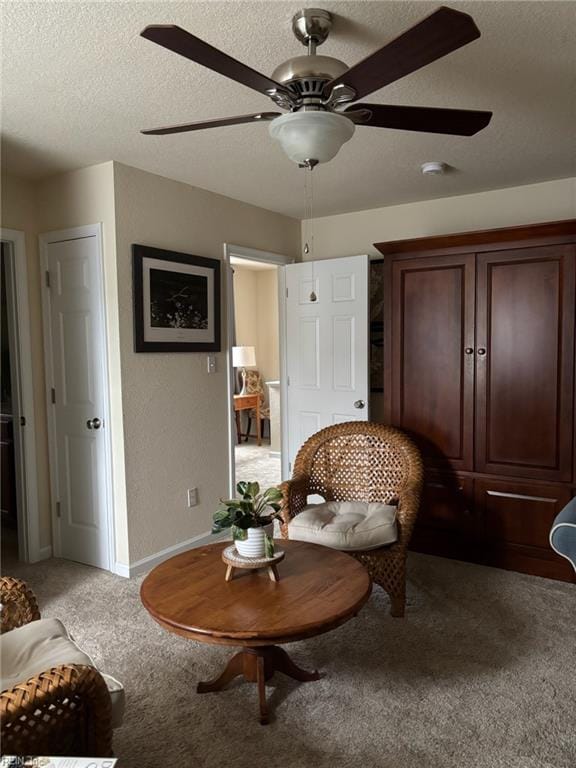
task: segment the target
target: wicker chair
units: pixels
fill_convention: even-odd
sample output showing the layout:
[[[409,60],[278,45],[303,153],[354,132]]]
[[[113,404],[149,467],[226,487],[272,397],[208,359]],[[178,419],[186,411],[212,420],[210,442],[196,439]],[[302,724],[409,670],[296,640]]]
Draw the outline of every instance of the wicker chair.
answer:
[[[327,501],[351,501],[397,503],[398,539],[393,544],[376,549],[349,552],[367,568],[373,580],[391,596],[391,616],[403,617],[405,609],[406,559],[408,546],[419,509],[423,472],[420,454],[413,442],[403,433],[392,427],[374,423],[356,421],[338,424],[324,429],[315,434],[300,448],[294,464],[293,479],[281,485],[283,493],[281,530],[284,538],[289,538],[288,524],[307,504],[308,495],[319,494]]]
[[[0,693],[0,722],[3,754],[18,755],[86,756],[103,757],[112,756],[112,708],[110,695],[104,679],[95,667],[72,664],[53,667]],[[41,618],[34,595],[23,581],[9,577],[0,577],[0,600],[2,604],[1,628],[2,634]]]

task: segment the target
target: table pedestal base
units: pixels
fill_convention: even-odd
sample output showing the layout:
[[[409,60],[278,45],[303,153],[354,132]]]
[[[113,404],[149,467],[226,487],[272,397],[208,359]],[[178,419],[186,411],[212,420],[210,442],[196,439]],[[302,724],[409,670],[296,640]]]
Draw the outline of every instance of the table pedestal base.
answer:
[[[271,645],[253,648],[246,648],[234,655],[229,661],[223,672],[216,678],[210,681],[198,683],[197,692],[201,693],[221,691],[235,678],[241,675],[249,682],[256,682],[258,686],[260,720],[260,724],[267,724],[269,720],[265,688],[265,683],[277,671],[302,682],[319,680],[321,676],[317,671],[307,672],[296,665],[285,650],[278,646]]]

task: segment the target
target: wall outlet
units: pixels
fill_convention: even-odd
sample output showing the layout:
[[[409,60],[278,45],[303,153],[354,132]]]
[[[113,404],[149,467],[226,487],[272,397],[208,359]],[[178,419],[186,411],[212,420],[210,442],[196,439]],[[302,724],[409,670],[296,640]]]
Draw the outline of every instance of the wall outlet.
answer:
[[[211,354],[207,356],[207,370],[209,374],[212,374],[216,373],[216,356],[212,354]]]
[[[193,507],[198,505],[198,490],[195,486],[194,488],[188,489],[187,493],[188,507]]]

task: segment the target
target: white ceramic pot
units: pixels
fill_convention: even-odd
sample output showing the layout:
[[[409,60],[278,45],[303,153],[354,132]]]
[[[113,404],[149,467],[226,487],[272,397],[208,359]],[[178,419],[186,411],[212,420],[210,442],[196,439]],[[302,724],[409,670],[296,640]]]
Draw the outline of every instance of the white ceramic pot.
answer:
[[[247,538],[243,540],[237,539],[235,541],[236,550],[243,557],[263,558],[266,556],[265,541],[266,535],[273,536],[273,523],[264,527],[252,528],[247,529]]]

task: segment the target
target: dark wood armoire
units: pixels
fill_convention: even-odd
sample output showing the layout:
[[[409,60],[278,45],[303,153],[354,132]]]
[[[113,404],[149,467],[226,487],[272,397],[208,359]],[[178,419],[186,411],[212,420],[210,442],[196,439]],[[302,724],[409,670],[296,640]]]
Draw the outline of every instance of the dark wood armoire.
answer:
[[[425,454],[426,476],[423,505],[412,545],[415,550],[576,582],[571,566],[551,550],[547,539],[554,516],[576,494],[575,409],[575,362],[576,220],[531,226],[375,244],[384,256],[385,282],[385,420],[411,433]]]

